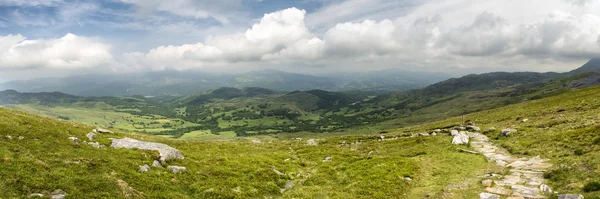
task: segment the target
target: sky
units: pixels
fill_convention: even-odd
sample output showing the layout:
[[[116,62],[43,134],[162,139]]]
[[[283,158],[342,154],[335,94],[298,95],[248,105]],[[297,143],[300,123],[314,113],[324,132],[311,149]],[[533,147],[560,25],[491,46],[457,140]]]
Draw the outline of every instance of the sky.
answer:
[[[429,71],[453,73],[478,73],[494,71],[570,71],[592,58],[600,58],[600,0],[331,0],[103,0],[0,0],[0,82],[11,80],[95,73],[124,73],[168,70],[237,73],[254,70],[270,69],[313,74],[346,71],[365,71],[395,68],[417,71]]]

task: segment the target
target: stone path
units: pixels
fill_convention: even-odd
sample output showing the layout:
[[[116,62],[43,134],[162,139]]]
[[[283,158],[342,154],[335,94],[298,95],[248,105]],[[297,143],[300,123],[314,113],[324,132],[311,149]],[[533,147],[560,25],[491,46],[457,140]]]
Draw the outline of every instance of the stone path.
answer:
[[[544,184],[545,180],[543,176],[544,171],[553,165],[538,157],[530,158],[516,158],[510,155],[505,149],[498,147],[492,145],[487,136],[480,133],[467,133],[471,139],[470,145],[478,152],[484,155],[489,161],[494,162],[498,165],[509,170],[508,175],[503,176],[496,174],[489,174],[483,177],[482,184],[487,187],[484,192],[480,194],[480,199],[496,199],[502,196],[512,199],[536,199],[547,198],[541,194],[553,192],[548,186]]]

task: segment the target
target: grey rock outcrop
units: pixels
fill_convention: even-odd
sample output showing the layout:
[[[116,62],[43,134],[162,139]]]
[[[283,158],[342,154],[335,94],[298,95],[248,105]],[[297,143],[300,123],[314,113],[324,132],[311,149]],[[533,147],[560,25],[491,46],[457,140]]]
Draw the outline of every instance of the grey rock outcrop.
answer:
[[[459,131],[457,130],[450,130],[450,134],[451,136],[455,136],[458,135]]]
[[[480,199],[500,199],[500,196],[495,194],[487,193],[480,193],[479,195]]]
[[[509,135],[517,132],[517,130],[515,129],[503,129],[502,131],[501,129],[501,133],[503,136],[507,136]]]
[[[150,142],[141,141],[129,138],[124,138],[120,139],[112,139],[111,148],[125,148],[129,149],[133,148],[145,150],[152,150],[160,152],[160,161],[164,162],[169,159],[184,159],[184,156],[176,149],[165,144],[160,143]]]
[[[112,131],[98,127],[99,128],[94,129],[93,132],[98,133],[113,133]]]
[[[459,145],[464,144],[468,144],[469,142],[469,136],[465,133],[467,132],[462,131],[455,135],[452,141],[452,144]]]
[[[584,196],[583,196],[579,194],[560,194],[562,195],[558,195],[558,199],[584,199]]]
[[[162,164],[158,161],[156,160],[155,159],[152,165],[154,167],[156,167],[163,168]]]
[[[150,166],[149,166],[145,164],[146,165],[140,166],[139,172],[146,172],[151,171],[151,170]]]
[[[101,144],[100,144],[97,142],[89,142],[88,144],[96,148],[101,149],[99,148],[103,148],[106,146]]]
[[[92,141],[98,136],[95,134],[96,133],[90,132],[85,136],[90,140],[88,141]]]
[[[69,137],[68,139],[74,143],[79,143],[79,139],[75,137]]]
[[[182,172],[187,171],[187,168],[182,166],[169,166],[166,168],[173,170],[171,171],[175,174]]]

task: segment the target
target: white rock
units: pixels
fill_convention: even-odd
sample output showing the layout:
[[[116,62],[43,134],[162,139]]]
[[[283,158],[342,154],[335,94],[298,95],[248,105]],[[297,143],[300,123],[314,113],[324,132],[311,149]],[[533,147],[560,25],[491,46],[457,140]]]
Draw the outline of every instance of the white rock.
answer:
[[[307,145],[312,146],[317,146],[318,145],[318,141],[314,139],[310,139],[306,141]]]
[[[467,144],[469,143],[469,139],[468,135],[464,132],[460,132],[455,136],[454,137],[452,141],[452,144],[459,145],[463,144]]]
[[[22,140],[26,137],[22,136],[19,136],[18,139],[20,140]]]
[[[325,157],[322,161],[323,162],[331,162],[332,157],[330,156]]]
[[[10,140],[12,140],[12,136],[8,135],[5,137]]]
[[[457,130],[450,130],[450,134],[451,136],[455,136],[458,135],[459,131]]]
[[[145,164],[146,165],[140,166],[139,171],[140,172],[146,172],[151,171],[151,170],[150,166],[149,166]]]
[[[549,186],[545,184],[541,184],[540,186],[540,190],[545,194],[552,194],[553,192],[553,191]]]
[[[112,133],[112,131],[106,129],[100,128],[99,127],[95,129],[94,128],[93,132],[102,133]]]
[[[86,136],[90,141],[94,141],[92,140],[98,136],[94,133],[92,132],[91,132],[89,132]]]
[[[36,197],[44,197],[44,194],[38,193],[32,193],[34,194],[30,194],[29,197],[29,198]]]
[[[154,161],[152,165],[153,167],[157,167],[162,168],[163,167],[161,163],[159,161],[155,160]]]
[[[101,149],[99,148],[103,148],[106,146],[101,144],[100,144],[97,142],[89,142],[88,144],[96,148]]]
[[[79,143],[79,139],[75,137],[69,137],[68,139],[72,141],[74,143]]]
[[[125,138],[121,139],[112,139],[111,148],[125,148],[129,149],[133,148],[145,150],[152,150],[159,151],[160,157],[161,162],[164,162],[169,159],[184,159],[184,156],[176,149],[165,144],[152,142],[146,142],[133,139],[129,138]]]
[[[584,199],[584,196],[583,196],[579,194],[560,194],[562,195],[558,195],[558,199]]]
[[[187,171],[187,168],[182,166],[168,166],[167,168],[172,170],[174,174],[176,174],[180,172]]]
[[[500,199],[500,196],[495,194],[487,193],[480,193],[479,195],[480,199]]]
[[[502,131],[501,129],[501,134],[505,136],[507,136],[513,133],[515,133],[518,131],[515,129],[503,129]]]

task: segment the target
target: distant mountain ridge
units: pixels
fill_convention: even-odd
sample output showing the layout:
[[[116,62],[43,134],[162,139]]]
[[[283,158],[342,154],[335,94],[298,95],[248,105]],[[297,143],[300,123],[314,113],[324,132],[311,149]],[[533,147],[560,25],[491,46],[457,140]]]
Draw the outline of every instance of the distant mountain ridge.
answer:
[[[80,96],[129,96],[133,95],[156,96],[179,96],[208,91],[215,88],[228,87],[240,88],[251,87],[259,87],[279,91],[312,90],[316,89],[336,91],[358,90],[384,92],[407,90],[423,87],[448,78],[450,75],[436,73],[416,72],[397,70],[391,70],[363,73],[349,73],[331,74],[320,76],[292,73],[275,70],[261,70],[236,75],[224,74],[217,74],[198,72],[185,72],[169,71],[133,74],[113,74],[83,75],[60,78],[43,78],[28,80],[23,80],[0,83],[0,90],[12,89],[21,92],[60,92]]]

